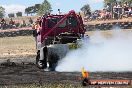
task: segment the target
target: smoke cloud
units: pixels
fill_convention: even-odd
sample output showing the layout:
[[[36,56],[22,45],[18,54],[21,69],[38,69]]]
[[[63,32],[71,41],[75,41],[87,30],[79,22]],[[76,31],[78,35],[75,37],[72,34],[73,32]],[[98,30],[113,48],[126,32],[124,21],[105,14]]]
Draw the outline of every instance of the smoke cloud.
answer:
[[[70,51],[66,56],[66,57],[59,61],[57,68],[56,66],[56,71],[65,72],[73,72],[78,71],[80,72],[82,67],[86,68],[85,69],[85,70],[93,72],[98,71],[112,71],[116,72],[121,71],[132,71],[132,32],[118,30],[114,30],[110,31],[111,35],[109,37],[107,33],[106,33],[104,37],[100,31],[96,31],[89,39],[86,39],[84,38],[81,43],[82,43],[82,47],[76,50]]]

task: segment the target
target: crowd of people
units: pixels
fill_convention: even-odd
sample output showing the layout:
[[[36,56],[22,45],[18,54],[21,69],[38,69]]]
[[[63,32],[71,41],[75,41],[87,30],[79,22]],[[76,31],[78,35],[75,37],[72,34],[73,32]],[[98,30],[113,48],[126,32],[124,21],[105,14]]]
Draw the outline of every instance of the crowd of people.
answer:
[[[120,3],[122,2],[117,2],[113,4],[108,3],[106,6],[107,7],[102,10],[97,10],[93,12],[88,12],[85,17],[86,20],[99,20],[114,19],[120,19],[124,17],[132,17],[132,7],[129,3],[128,5],[128,2]]]
[[[6,20],[3,18],[1,18],[0,21],[0,29],[9,29],[16,28],[27,27],[31,27],[33,23],[32,17],[31,19],[30,17],[28,22],[27,22],[24,20],[19,21],[21,20],[13,20],[11,17],[10,20]]]

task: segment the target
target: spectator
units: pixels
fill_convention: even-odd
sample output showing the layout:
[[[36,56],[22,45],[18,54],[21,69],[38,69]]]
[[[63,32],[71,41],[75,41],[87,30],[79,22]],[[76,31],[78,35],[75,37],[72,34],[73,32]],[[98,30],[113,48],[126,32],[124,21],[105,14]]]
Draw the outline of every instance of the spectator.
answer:
[[[104,8],[101,13],[101,17],[104,21],[106,18],[106,12]]]
[[[107,3],[106,8],[107,12],[111,12],[111,4],[109,3]]]
[[[26,27],[26,23],[24,19],[22,22],[21,28],[22,27]]]
[[[132,7],[129,7],[129,11],[128,14],[131,18],[132,14]]]
[[[97,19],[99,15],[98,10],[96,10],[93,15],[93,18],[96,19]]]
[[[4,18],[2,18],[1,23],[1,28],[4,29],[6,28],[6,22]]]
[[[13,22],[12,17],[9,22],[9,24],[14,25],[14,20]]]
[[[11,28],[15,27],[15,23],[12,19],[12,17],[9,22],[9,28]]]
[[[88,17],[92,16],[91,15],[91,12],[90,11],[87,13]]]
[[[33,21],[31,17],[30,16],[29,23],[32,24],[33,24]]]
[[[127,16],[125,17],[128,17],[129,7],[128,3],[126,2],[124,2],[124,8],[123,6],[124,10],[124,14]]]
[[[117,1],[113,7],[113,11],[114,19],[118,19],[118,12]]]
[[[118,10],[118,18],[122,18],[122,6],[120,1],[117,6]]]
[[[105,18],[109,20],[110,18],[111,20],[111,12],[106,11],[108,12],[106,12],[106,17]]]
[[[1,21],[2,24],[6,24],[6,22],[4,18],[2,18]]]
[[[40,15],[37,19],[38,23],[39,21],[39,26],[41,26],[42,20],[41,21],[41,17]]]
[[[41,39],[40,32],[40,17],[36,19],[38,20],[34,23],[36,24],[31,27],[34,28],[35,28],[34,33],[34,35],[36,43],[36,47],[37,49]]]

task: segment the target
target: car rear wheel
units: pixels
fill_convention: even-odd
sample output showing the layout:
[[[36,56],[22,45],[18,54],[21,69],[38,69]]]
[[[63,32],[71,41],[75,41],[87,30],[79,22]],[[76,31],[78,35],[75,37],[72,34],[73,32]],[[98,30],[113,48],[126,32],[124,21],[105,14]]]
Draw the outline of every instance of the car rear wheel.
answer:
[[[38,53],[36,59],[36,64],[39,69],[43,69],[47,67],[47,62],[43,60],[40,60],[40,53]]]

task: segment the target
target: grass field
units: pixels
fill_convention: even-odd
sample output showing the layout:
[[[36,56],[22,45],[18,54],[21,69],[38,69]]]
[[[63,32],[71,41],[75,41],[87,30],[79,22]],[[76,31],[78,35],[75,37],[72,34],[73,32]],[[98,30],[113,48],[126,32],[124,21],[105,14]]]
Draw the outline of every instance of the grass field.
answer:
[[[111,30],[99,31],[101,30],[97,31],[91,31],[84,33],[87,35],[91,36],[97,33],[99,33],[106,38],[112,37],[113,34],[118,33],[122,33],[127,35],[128,34],[132,33],[132,29],[116,29],[118,30],[114,29],[116,30]]]
[[[0,38],[0,52],[1,50],[0,55],[0,57],[3,57],[14,56],[14,57],[26,55],[34,55],[36,53],[36,49],[34,37],[30,36],[20,36],[16,37],[8,37]],[[132,30],[131,29],[127,29],[125,30],[115,30],[99,31],[92,31],[86,32],[86,35],[92,36],[92,35],[97,33],[97,32],[101,34],[103,36],[107,38],[111,37],[113,33],[117,32],[121,32],[126,33],[127,36],[128,33],[132,33]]]
[[[0,38],[0,49],[1,53],[0,51],[0,57],[7,57],[14,56],[14,57],[26,55],[31,55],[35,54],[36,51],[35,46],[35,41],[33,37],[31,36],[20,36],[16,37],[8,37]]]

